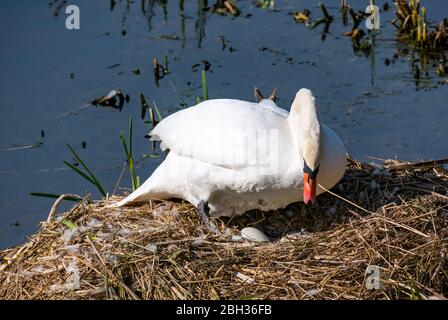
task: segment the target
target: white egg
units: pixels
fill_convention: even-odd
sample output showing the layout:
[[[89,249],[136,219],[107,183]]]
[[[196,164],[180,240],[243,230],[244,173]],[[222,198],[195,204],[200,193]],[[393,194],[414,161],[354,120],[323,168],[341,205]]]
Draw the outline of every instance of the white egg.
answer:
[[[241,236],[242,238],[250,241],[259,242],[268,242],[270,241],[268,237],[261,231],[253,227],[246,227],[241,230]]]

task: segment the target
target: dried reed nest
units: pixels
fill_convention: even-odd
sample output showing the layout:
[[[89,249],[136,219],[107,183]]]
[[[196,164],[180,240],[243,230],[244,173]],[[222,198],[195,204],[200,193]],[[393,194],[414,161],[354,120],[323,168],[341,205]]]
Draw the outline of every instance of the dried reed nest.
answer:
[[[242,217],[218,221],[221,229],[236,233],[241,226],[254,225],[271,237],[271,243],[236,242],[205,233],[194,207],[182,202],[156,202],[123,209],[106,209],[105,205],[118,198],[90,203],[85,199],[68,212],[54,217],[23,245],[0,252],[0,296],[7,299],[261,299],[393,299],[401,298],[442,299],[448,296],[448,171],[440,164],[446,161],[413,164],[387,160],[382,167],[350,160],[345,178],[331,192],[319,197],[318,208],[306,207],[302,204],[294,204],[278,212],[269,213],[251,212]],[[372,279],[366,272],[369,266],[378,266],[380,289],[368,289],[365,282]]]

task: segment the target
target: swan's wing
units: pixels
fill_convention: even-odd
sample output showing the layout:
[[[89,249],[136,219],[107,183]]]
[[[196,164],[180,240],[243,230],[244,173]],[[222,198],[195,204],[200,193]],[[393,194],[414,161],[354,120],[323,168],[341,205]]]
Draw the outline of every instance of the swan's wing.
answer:
[[[207,163],[232,168],[238,168],[265,163],[267,155],[277,156],[284,146],[291,146],[289,129],[285,116],[254,103],[238,100],[222,99],[204,101],[197,105],[175,113],[161,121],[151,132],[151,140],[162,140],[161,147],[169,149],[179,155],[186,157],[191,157]]]

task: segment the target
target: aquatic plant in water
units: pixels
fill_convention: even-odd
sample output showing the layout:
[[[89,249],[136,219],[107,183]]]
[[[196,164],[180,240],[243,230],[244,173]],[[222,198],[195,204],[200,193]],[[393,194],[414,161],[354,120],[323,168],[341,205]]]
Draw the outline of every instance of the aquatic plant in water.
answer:
[[[135,166],[133,158],[133,147],[132,143],[133,131],[133,124],[132,117],[131,115],[129,122],[129,140],[130,141],[126,142],[126,137],[124,133],[124,131],[121,131],[120,139],[121,139],[126,157],[126,161],[130,171],[132,179],[132,189],[135,190],[139,187],[140,187],[140,179],[138,175],[137,177],[135,170]]]

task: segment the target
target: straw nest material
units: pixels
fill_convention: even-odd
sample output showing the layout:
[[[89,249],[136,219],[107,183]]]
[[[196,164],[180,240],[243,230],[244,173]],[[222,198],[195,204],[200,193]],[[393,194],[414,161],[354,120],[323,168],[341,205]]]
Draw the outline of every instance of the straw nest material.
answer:
[[[272,299],[395,299],[399,298],[442,299],[448,296],[448,172],[441,164],[448,161],[413,163],[386,161],[382,167],[350,160],[345,178],[328,193],[319,197],[317,208],[306,207],[302,204],[293,204],[283,210],[268,213],[252,212],[238,218],[219,220],[218,224],[225,235],[236,234],[244,226],[254,226],[264,231],[271,239],[270,243],[254,243],[230,240],[224,236],[209,235],[203,228],[195,208],[185,202],[155,201],[135,207],[121,209],[107,209],[106,205],[116,201],[118,197],[92,203],[86,198],[68,212],[53,217],[55,211],[53,207],[49,222],[43,223],[39,232],[23,245],[0,252],[0,297],[8,299]],[[376,281],[379,271],[379,289]]]

